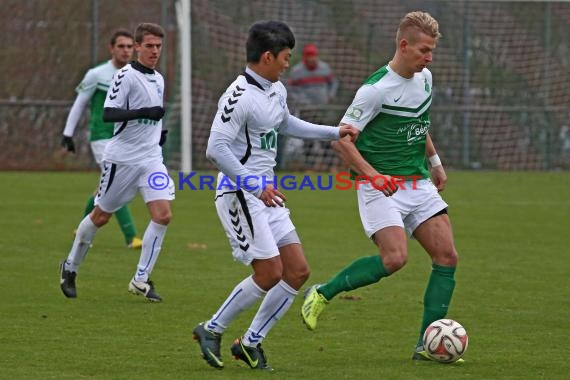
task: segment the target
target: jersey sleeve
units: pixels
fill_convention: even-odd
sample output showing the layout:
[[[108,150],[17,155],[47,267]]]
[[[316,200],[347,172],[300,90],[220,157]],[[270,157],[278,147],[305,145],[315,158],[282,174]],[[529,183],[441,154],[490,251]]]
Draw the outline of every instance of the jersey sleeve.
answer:
[[[353,101],[347,110],[340,123],[350,124],[362,131],[369,122],[377,116],[381,109],[382,105],[382,95],[378,89],[371,85],[365,84],[357,92]]]
[[[247,93],[241,92],[236,88],[230,88],[220,99],[217,112],[212,123],[211,131],[221,133],[232,139],[235,139],[241,129],[246,126],[249,110]]]
[[[115,73],[109,88],[104,104],[104,108],[110,108],[129,109],[128,102],[128,97],[132,80],[131,78],[133,74],[133,69],[123,68]]]
[[[90,100],[91,97],[85,92],[79,92],[69,113],[67,119],[63,133],[64,136],[72,137],[74,133],[76,127],[80,119],[82,114]]]
[[[96,90],[98,81],[96,73],[93,69],[89,69],[82,80],[75,90],[77,93],[90,98],[94,94]]]

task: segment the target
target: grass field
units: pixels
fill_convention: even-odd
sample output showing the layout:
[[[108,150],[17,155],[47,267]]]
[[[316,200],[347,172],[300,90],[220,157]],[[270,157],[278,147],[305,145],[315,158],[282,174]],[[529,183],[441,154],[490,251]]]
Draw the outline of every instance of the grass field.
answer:
[[[429,260],[416,242],[410,241],[410,259],[405,269],[373,286],[350,292],[353,297],[335,299],[324,313],[316,332],[307,331],[299,318],[300,297],[263,343],[270,363],[276,370],[271,375],[250,370],[230,357],[230,342],[247,328],[254,310],[240,316],[227,331],[222,345],[226,368],[220,371],[207,367],[190,335],[193,326],[209,317],[236,283],[249,273],[249,268],[232,261],[228,244],[215,214],[212,191],[179,191],[173,206],[174,218],[167,232],[164,247],[152,277],[165,301],[161,304],[151,304],[126,292],[139,255],[126,249],[115,220],[99,232],[78,277],[78,298],[72,301],[63,297],[58,284],[58,264],[67,254],[87,195],[97,183],[97,173],[0,173],[2,184],[0,203],[0,267],[2,271],[0,311],[0,379],[249,379],[253,378],[300,379],[567,379],[569,371],[570,327],[570,259],[567,238],[570,234],[570,173],[538,173],[452,172],[444,198],[448,201],[460,257],[456,289],[449,316],[465,325],[471,339],[463,366],[410,361],[421,316],[423,291],[430,270]],[[313,271],[308,284],[323,281],[358,256],[374,254],[375,248],[364,236],[357,213],[355,194],[351,191],[306,191],[287,191],[288,203]],[[149,219],[144,205],[138,197],[132,207],[139,232],[143,232]]]

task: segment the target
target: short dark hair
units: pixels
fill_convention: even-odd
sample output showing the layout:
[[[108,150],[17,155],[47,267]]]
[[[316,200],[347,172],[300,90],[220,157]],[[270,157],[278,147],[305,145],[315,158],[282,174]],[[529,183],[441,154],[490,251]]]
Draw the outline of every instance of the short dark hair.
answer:
[[[254,63],[259,62],[262,54],[267,51],[271,52],[273,56],[277,56],[281,51],[287,48],[293,49],[295,45],[295,38],[291,30],[285,23],[278,21],[261,21],[255,23],[250,27],[246,44],[246,57],[248,63]]]
[[[135,33],[135,42],[139,44],[141,43],[145,35],[150,34],[164,39],[165,34],[164,30],[160,25],[152,23],[142,23],[137,26]]]
[[[126,29],[122,28],[114,30],[111,36],[110,43],[111,46],[115,46],[118,37],[126,37],[132,39],[130,40],[134,40],[134,38],[131,32]]]

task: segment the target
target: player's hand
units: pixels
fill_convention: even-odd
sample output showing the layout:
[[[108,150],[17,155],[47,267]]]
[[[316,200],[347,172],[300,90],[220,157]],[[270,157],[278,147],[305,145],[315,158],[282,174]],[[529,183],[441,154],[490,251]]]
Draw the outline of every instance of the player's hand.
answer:
[[[167,139],[168,130],[162,130],[159,142],[159,146],[163,146],[165,143]]]
[[[351,125],[347,124],[344,124],[339,127],[340,129],[339,134],[341,139],[342,138],[346,136],[349,136],[351,142],[355,142],[360,132],[359,130]]]
[[[432,167],[430,170],[432,181],[436,187],[439,193],[445,189],[445,187],[448,179],[442,165],[437,165],[439,166]]]
[[[276,207],[278,206],[283,207],[286,200],[285,196],[281,192],[274,188],[272,184],[267,184],[265,188],[259,197],[266,207]]]
[[[156,106],[154,107],[148,107],[140,108],[139,111],[140,117],[156,121],[159,121],[164,116],[165,112],[164,108],[160,106]]]
[[[66,136],[64,135],[61,142],[61,146],[65,148],[67,151],[75,153],[75,146],[72,137]]]
[[[391,196],[398,190],[398,186],[396,185],[394,180],[391,176],[387,175],[380,175],[372,178],[373,183],[372,184],[374,188],[380,191],[387,197]]]

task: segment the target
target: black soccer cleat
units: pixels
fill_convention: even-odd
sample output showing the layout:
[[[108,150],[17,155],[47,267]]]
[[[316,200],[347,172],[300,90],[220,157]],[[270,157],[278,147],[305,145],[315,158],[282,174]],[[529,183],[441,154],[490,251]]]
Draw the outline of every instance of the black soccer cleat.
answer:
[[[273,368],[267,364],[267,359],[263,350],[260,343],[257,347],[253,347],[245,346],[242,341],[242,338],[237,338],[234,342],[231,347],[231,352],[236,360],[242,360],[248,364],[252,369],[257,369],[269,371],[273,371]]]
[[[193,333],[193,339],[199,343],[203,359],[211,366],[218,369],[222,369],[224,366],[220,352],[221,340],[221,334],[216,333],[208,330],[204,327],[204,321],[194,328]]]
[[[77,273],[65,269],[65,259],[60,265],[60,286],[63,293],[67,298],[76,298],[77,295],[76,290],[76,286],[75,281]]]

